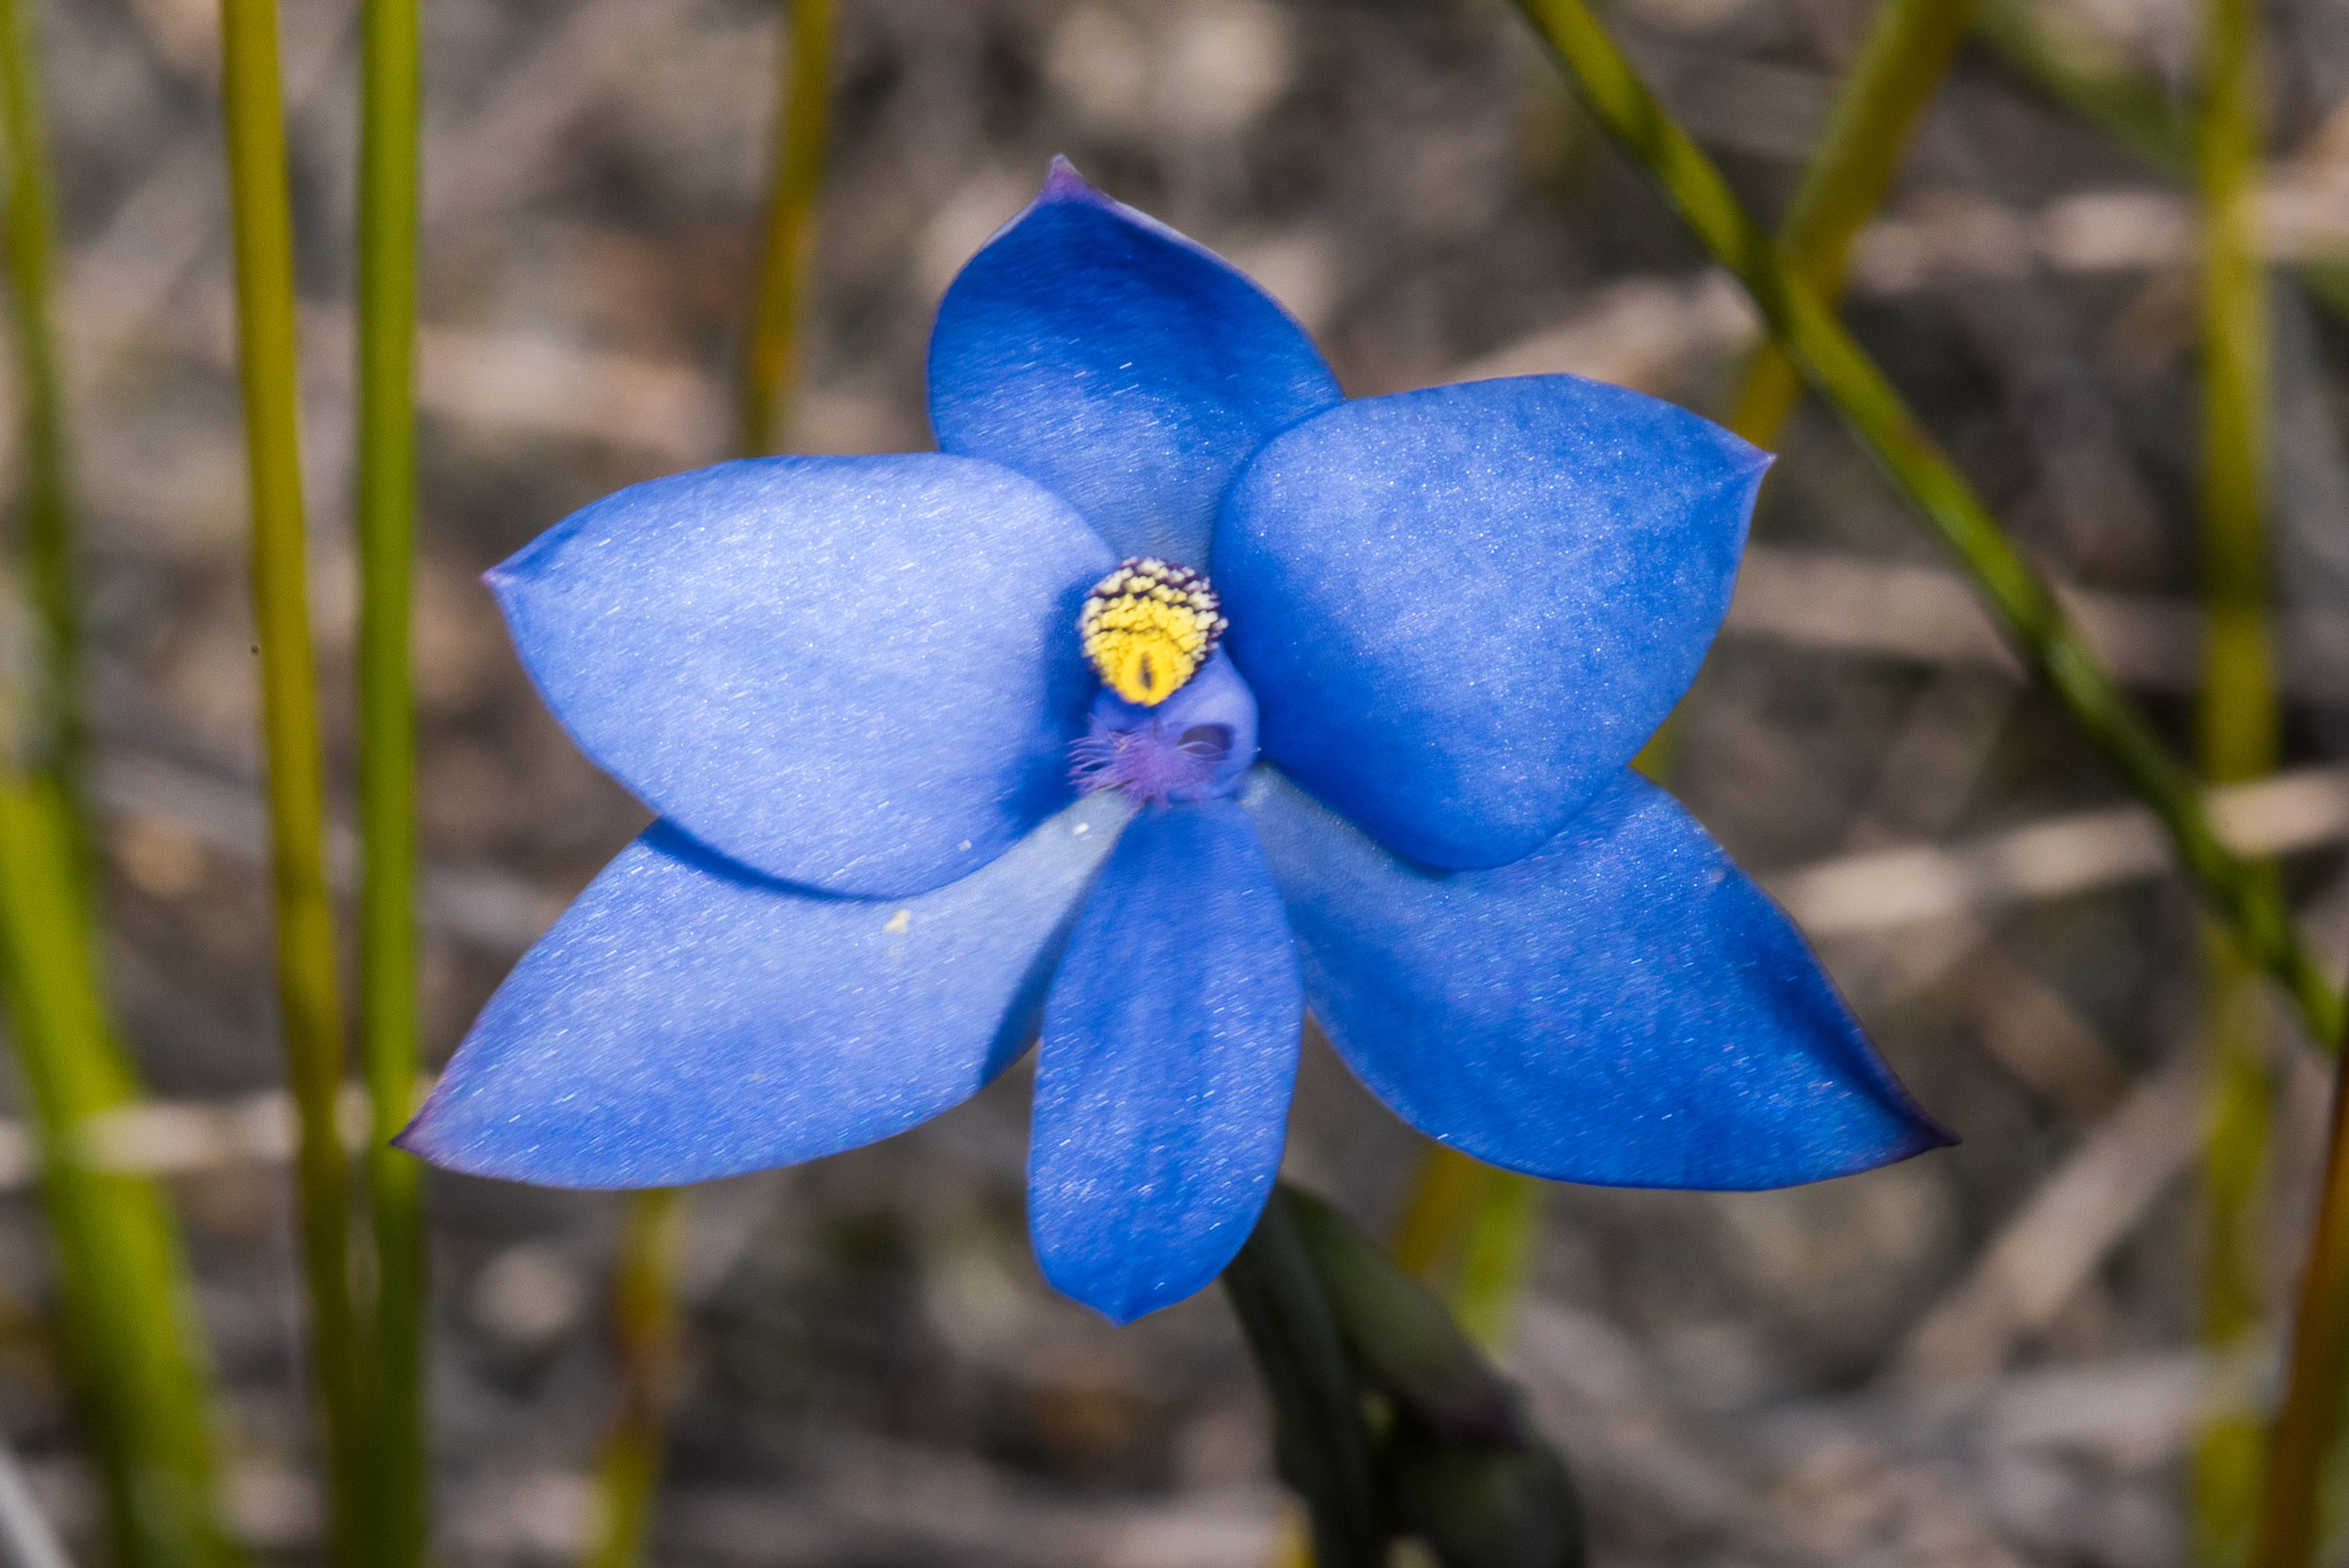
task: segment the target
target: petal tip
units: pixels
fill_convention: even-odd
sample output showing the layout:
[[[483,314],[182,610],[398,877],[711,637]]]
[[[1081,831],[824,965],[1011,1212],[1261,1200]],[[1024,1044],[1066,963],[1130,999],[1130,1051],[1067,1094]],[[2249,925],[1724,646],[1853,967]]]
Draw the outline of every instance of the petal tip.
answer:
[[[1912,1109],[1916,1143],[1915,1154],[1923,1154],[1938,1148],[1954,1147],[1962,1143],[1962,1137],[1922,1110]]]
[[[1066,155],[1055,154],[1050,162],[1046,180],[1038,197],[1039,202],[1083,201],[1105,206],[1110,198],[1083,178]]]
[[[1212,1282],[1211,1279],[1178,1283],[1163,1279],[1137,1280],[1054,1270],[1050,1261],[1040,1256],[1048,1281],[1063,1295],[1091,1310],[1117,1327],[1124,1327],[1146,1316],[1191,1297]]]
[[[389,1140],[389,1145],[432,1165],[447,1168],[451,1165],[447,1151],[439,1146],[431,1126],[435,1118],[438,1098],[437,1091],[411,1121]]]

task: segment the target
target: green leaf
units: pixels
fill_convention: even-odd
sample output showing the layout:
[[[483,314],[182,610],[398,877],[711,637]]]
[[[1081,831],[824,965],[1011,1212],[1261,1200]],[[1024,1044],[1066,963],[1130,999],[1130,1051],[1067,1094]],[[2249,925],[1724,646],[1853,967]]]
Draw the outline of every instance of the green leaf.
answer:
[[[1315,1568],[1380,1568],[1390,1532],[1379,1500],[1363,1395],[1302,1234],[1294,1188],[1277,1188],[1250,1239],[1221,1277],[1273,1405],[1275,1463],[1283,1479],[1304,1498],[1309,1512]]]

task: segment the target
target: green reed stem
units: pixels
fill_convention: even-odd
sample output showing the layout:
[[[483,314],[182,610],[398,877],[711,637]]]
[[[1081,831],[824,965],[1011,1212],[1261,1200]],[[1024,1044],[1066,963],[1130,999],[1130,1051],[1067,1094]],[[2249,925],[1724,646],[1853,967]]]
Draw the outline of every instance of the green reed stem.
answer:
[[[2319,1208],[2298,1297],[2286,1395],[2267,1452],[2265,1480],[2252,1557],[2253,1568],[2310,1568],[2316,1555],[2318,1486],[2341,1429],[2343,1382],[2349,1375],[2349,1069],[2337,1069]]]
[[[41,675],[29,736],[0,736],[0,759],[28,739],[29,778],[0,761],[0,983],[39,1139],[42,1200],[57,1253],[63,1340],[84,1425],[101,1472],[114,1560],[124,1568],[229,1568],[239,1560],[217,1520],[210,1378],[178,1226],[164,1193],[153,1181],[107,1172],[88,1159],[84,1134],[94,1119],[142,1097],[137,1073],[109,1024],[97,973],[95,840],[86,816],[86,731],[80,693],[80,631],[71,511],[68,420],[57,327],[55,210],[34,15],[16,0],[0,0],[0,121],[9,159],[6,241],[24,474],[23,543],[40,634]]]
[[[779,50],[778,101],[771,155],[772,170],[759,276],[739,388],[737,447],[741,456],[758,456],[779,449],[788,439],[787,423],[800,368],[801,332],[813,272],[830,115],[830,70],[834,23],[834,0],[790,0],[789,39]]]
[[[325,858],[324,768],[306,595],[303,506],[299,458],[296,318],[291,222],[274,0],[223,0],[224,88],[231,183],[242,380],[254,526],[253,573],[272,837],[279,996],[288,1075],[299,1120],[296,1178],[313,1331],[313,1366],[324,1414],[337,1561],[354,1565],[369,1556],[368,1352],[351,1293],[347,1160],[336,1126],[336,1098],[344,1068],[343,1029]]]
[[[0,1000],[5,1000],[39,1137],[42,1197],[57,1255],[64,1334],[80,1405],[101,1469],[115,1560],[122,1568],[234,1568],[241,1559],[221,1529],[210,1419],[212,1391],[178,1227],[165,1195],[154,1181],[107,1170],[91,1133],[107,1112],[142,1097],[136,1071],[109,1026],[95,970],[80,837],[62,783],[53,774],[24,780],[0,768]]]
[[[9,159],[5,248],[9,274],[9,306],[17,362],[24,481],[23,547],[40,632],[41,683],[36,696],[33,757],[65,781],[86,859],[87,832],[82,819],[87,735],[79,698],[80,668],[79,601],[72,536],[68,420],[56,326],[55,208],[34,15],[18,0],[0,0],[0,121]]]
[[[2258,210],[2264,136],[2258,0],[2204,0],[2203,80],[2196,139],[2202,252],[2201,303],[2202,360],[2201,551],[2205,670],[2196,715],[2197,753],[2203,776],[2215,784],[2242,782],[2273,771],[2278,757],[2279,719],[2268,624],[2271,568],[2267,536],[2270,326]],[[2266,1063],[2266,998],[2254,971],[2221,932],[2204,942],[2210,1082],[2202,1166],[2207,1244],[2204,1265],[2202,1339],[2219,1365],[2240,1360],[2258,1340],[2263,1321],[2264,1197],[2272,1093]],[[2250,1400],[2221,1395],[2198,1433],[2195,1465],[2195,1557],[2205,1565],[2241,1562],[2258,1510],[2261,1419]]]
[[[619,1411],[606,1436],[596,1477],[597,1517],[583,1568],[633,1568],[643,1560],[660,1473],[668,1414],[676,1394],[681,1321],[675,1277],[690,1214],[687,1191],[680,1188],[653,1188],[632,1194],[627,1207],[612,1319],[621,1373]]]
[[[425,1423],[426,1234],[420,1162],[389,1143],[416,1109],[419,1070],[416,931],[416,725],[411,678],[411,630],[416,480],[413,399],[421,78],[418,0],[367,0],[365,9],[358,282],[359,784],[365,871],[361,903],[359,1042],[372,1107],[366,1175],[375,1258],[374,1560],[384,1568],[413,1568],[424,1560],[428,1525]]]
[[[2199,159],[2203,259],[2201,296],[2203,389],[2201,505],[2205,677],[2197,716],[2199,761],[2212,784],[2240,782],[2273,770],[2278,755],[2279,723],[2268,619],[2271,569],[2267,535],[2269,440],[2270,324],[2259,212],[2263,132],[2256,0],[2206,0],[2204,39],[2206,66]]]
[[[2226,847],[2216,834],[2196,779],[2104,671],[2038,571],[2020,554],[1883,374],[1800,279],[1785,254],[1740,206],[1717,168],[1654,98],[1582,0],[1518,0],[1559,57],[1588,108],[1657,184],[1709,251],[1747,287],[1771,331],[1956,557],[2026,660],[2123,782],[2163,822],[2188,875],[2245,949],[2281,982],[2320,1041],[2339,1039],[2341,1001],[2300,943],[2277,888]]]
[[[1915,121],[1931,100],[1968,27],[1979,0],[1884,0],[1837,95],[1833,110],[1780,227],[1780,241],[1799,275],[1820,301],[1833,301],[1842,295],[1851,242],[1882,204]],[[1766,341],[1750,360],[1728,421],[1729,427],[1755,445],[1771,447],[1801,394],[1801,372],[1781,346]]]

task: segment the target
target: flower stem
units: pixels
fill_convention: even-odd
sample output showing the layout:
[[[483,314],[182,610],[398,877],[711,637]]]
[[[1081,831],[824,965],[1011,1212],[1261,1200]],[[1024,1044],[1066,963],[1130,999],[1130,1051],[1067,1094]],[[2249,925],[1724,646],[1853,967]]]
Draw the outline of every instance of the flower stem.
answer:
[[[2258,210],[2264,135],[2257,0],[2203,0],[2203,91],[2195,136],[2202,244],[2201,558],[2205,619],[2204,678],[2196,715],[2197,753],[2202,774],[2213,784],[2243,782],[2274,769],[2279,724],[2268,622],[2270,564],[2266,526],[2270,330]],[[2223,932],[2210,931],[2204,940],[2209,1092],[2202,1169],[2206,1234],[2201,1338],[2219,1368],[2246,1360],[2262,1334],[2264,1194],[2272,1093],[2266,1063],[2266,997],[2258,974]],[[2232,1392],[2236,1379],[2223,1373],[2195,1445],[2195,1560],[2215,1566],[2243,1561],[2258,1509],[2261,1420],[2248,1390]],[[2250,874],[2273,880],[2273,867],[2259,865]]]
[[[0,983],[39,1139],[43,1202],[58,1260],[60,1315],[80,1405],[101,1467],[115,1560],[124,1568],[234,1568],[241,1559],[221,1530],[210,1418],[213,1398],[179,1231],[164,1194],[154,1180],[114,1172],[93,1157],[91,1129],[104,1113],[142,1096],[135,1070],[109,1025],[96,976],[78,836],[63,786],[54,774],[25,779],[0,766]]]
[[[389,1142],[416,1109],[419,1063],[414,902],[416,733],[410,665],[415,482],[413,385],[421,74],[417,0],[366,0],[364,28],[358,298],[359,783],[365,872],[361,910],[359,1032],[371,1110],[366,1177],[375,1258],[375,1383],[372,1547],[381,1568],[412,1568],[423,1561],[428,1529],[424,1342],[427,1256],[420,1164]]]
[[[2341,1001],[2300,942],[2274,883],[2239,859],[2217,838],[2197,780],[2102,668],[2038,571],[2020,554],[1883,374],[1801,280],[1784,253],[1739,205],[1717,168],[1657,102],[1582,0],[1518,0],[1561,60],[1593,115],[1647,172],[1709,251],[1746,286],[1772,332],[1957,558],[2033,670],[2127,786],[2162,821],[2188,875],[2243,948],[2285,986],[2318,1040],[2339,1039]]]
[[[627,1206],[614,1305],[613,1331],[618,1347],[622,1382],[619,1411],[607,1434],[597,1468],[597,1521],[582,1568],[631,1568],[642,1560],[659,1479],[668,1413],[676,1389],[681,1323],[676,1294],[676,1271],[690,1212],[688,1194],[682,1188],[654,1188],[633,1194]]]
[[[324,1414],[336,1560],[353,1565],[370,1555],[365,1508],[368,1491],[367,1356],[350,1288],[347,1162],[336,1126],[336,1099],[344,1066],[343,1028],[324,853],[323,760],[307,605],[303,505],[299,460],[298,392],[291,219],[274,0],[223,0],[224,88],[231,185],[241,369],[253,518],[253,569],[271,829],[281,1027],[299,1126],[296,1180],[313,1334],[312,1362]]]
[[[757,293],[739,378],[738,447],[741,456],[761,456],[788,442],[787,423],[801,360],[800,334],[813,270],[829,118],[834,0],[791,0],[790,37],[781,54],[772,175]]]
[[[2340,1433],[2344,1375],[2349,1375],[2349,1072],[2337,1067],[2321,1196],[2299,1295],[2286,1396],[2270,1442],[2252,1563],[2258,1568],[2309,1568],[2315,1556],[2317,1486]]]

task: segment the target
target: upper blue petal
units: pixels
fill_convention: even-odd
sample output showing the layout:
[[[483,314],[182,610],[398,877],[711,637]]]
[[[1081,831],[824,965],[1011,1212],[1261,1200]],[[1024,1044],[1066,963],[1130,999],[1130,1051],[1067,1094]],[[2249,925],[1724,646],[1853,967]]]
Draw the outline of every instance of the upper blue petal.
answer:
[[[1301,328],[1243,273],[1176,232],[1094,190],[1059,160],[1041,195],[967,264],[940,305],[929,355],[930,415],[942,451],[990,459],[1027,474],[1066,497],[1125,556],[1150,555],[1206,568],[1217,501],[1233,471],[1271,434],[1341,399],[1339,386]]]
[[[1039,1263],[1055,1287],[1122,1323],[1190,1296],[1212,1281],[1244,1244],[1273,1184],[1283,1148],[1303,1009],[1296,955],[1266,859],[1248,816],[1233,801],[1147,808],[1133,819],[1093,891],[1050,990],[1039,1048],[1030,1172],[1031,1226]]]
[[[1948,1142],[1880,1063],[1793,926],[1672,798],[1631,773],[1618,773],[1579,818],[1534,857],[1493,871],[1435,873],[1399,861],[1276,775],[1263,769],[1248,795],[1298,936],[1309,1001],[1340,1052],[1371,1089],[1423,1133],[1492,1163],[1550,1178],[1607,1185],[1743,1190],[1796,1184],[1866,1170]]]
[[[1553,836],[1641,745],[1690,681],[1725,611],[1766,456],[1706,420],[1641,394],[1573,377],[1548,376],[1463,384],[1345,404],[1275,438],[1235,480],[1216,537],[1216,580],[1230,623],[1226,646],[1259,697],[1264,753],[1312,792],[1401,854],[1441,867],[1493,867],[1527,855]]]
[[[677,1184],[814,1158],[896,1133],[968,1097],[1017,1055],[1034,1032],[1050,969],[1085,887],[1128,812],[1113,797],[1095,797],[1069,808],[973,877],[910,900],[867,901],[808,893],[756,877],[659,823],[615,859],[518,966],[481,1015],[402,1145],[437,1163],[470,1172],[559,1186],[607,1188]]]
[[[490,575],[523,660],[550,705],[587,754],[677,828],[759,873],[828,892],[893,896],[941,886],[984,865],[1069,799],[1066,750],[1094,685],[1072,631],[1081,596],[1116,558],[1067,505],[1023,477],[990,464],[933,455],[740,460],[628,488],[572,515]]]

